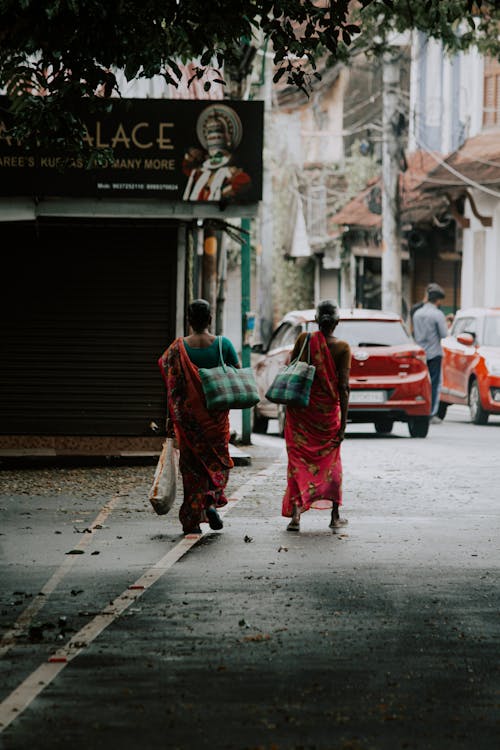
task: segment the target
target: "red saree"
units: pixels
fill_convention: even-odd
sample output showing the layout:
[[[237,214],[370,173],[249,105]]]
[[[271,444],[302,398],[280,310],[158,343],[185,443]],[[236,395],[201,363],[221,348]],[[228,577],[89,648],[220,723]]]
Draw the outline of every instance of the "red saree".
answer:
[[[185,348],[182,338],[177,338],[158,361],[166,384],[168,409],[169,416],[172,421],[180,450],[180,469],[183,479],[184,499],[178,515],[185,531],[190,531],[206,520],[205,507],[209,504],[215,503],[216,507],[223,507],[227,502],[224,492],[228,479],[230,468],[234,465],[229,453],[229,411],[217,412],[207,410],[198,369],[190,360]]]
[[[338,391],[338,378],[335,364],[323,334],[319,331],[311,334],[310,344],[311,362],[317,368],[312,386],[309,406],[304,408],[287,407],[285,434],[288,458],[287,486],[282,505],[282,516],[292,517],[294,504],[298,505],[302,513],[310,508],[323,509],[331,508],[333,502],[342,504],[342,469],[340,453],[340,445],[337,440],[341,424],[341,415]]]

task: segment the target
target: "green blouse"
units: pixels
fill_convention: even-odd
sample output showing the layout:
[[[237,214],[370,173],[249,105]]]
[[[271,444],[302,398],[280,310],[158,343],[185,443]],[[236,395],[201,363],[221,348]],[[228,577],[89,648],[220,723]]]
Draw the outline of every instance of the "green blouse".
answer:
[[[201,348],[188,346],[184,338],[184,345],[191,362],[199,368],[211,368],[216,367],[220,364],[219,359],[219,342],[217,336],[210,346]],[[231,341],[222,336],[222,350],[223,358],[225,363],[237,367],[239,366],[238,356]]]

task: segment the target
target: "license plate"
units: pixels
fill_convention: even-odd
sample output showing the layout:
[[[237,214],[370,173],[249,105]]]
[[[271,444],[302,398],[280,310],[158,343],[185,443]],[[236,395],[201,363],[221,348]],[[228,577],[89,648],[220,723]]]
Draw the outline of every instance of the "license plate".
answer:
[[[349,404],[370,403],[382,403],[386,401],[387,397],[385,390],[351,390],[349,398]]]

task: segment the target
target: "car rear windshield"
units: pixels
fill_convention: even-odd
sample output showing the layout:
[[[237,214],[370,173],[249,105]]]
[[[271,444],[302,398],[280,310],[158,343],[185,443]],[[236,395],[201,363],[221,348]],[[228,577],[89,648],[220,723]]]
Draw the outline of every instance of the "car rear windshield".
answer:
[[[391,346],[404,345],[414,343],[406,331],[403,325],[398,321],[362,320],[343,320],[338,325],[334,333],[337,338],[347,341],[350,346]]]
[[[500,347],[500,316],[490,316],[485,318],[484,333],[484,345],[494,347]]]

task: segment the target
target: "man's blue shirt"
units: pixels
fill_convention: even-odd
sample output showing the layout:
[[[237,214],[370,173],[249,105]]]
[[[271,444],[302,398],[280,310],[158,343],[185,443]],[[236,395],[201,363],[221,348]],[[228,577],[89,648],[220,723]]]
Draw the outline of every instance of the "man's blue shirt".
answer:
[[[442,311],[432,303],[428,302],[415,312],[413,319],[413,328],[415,341],[425,350],[427,360],[429,360],[442,355],[441,339],[448,335],[448,330],[445,317]]]

